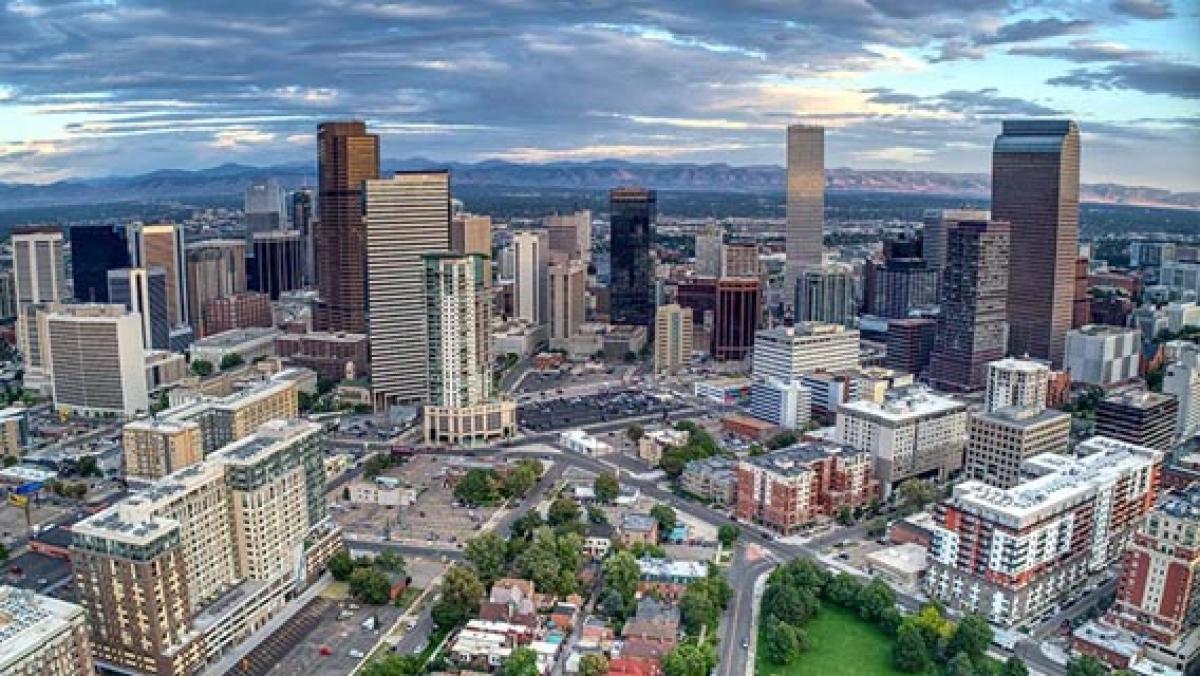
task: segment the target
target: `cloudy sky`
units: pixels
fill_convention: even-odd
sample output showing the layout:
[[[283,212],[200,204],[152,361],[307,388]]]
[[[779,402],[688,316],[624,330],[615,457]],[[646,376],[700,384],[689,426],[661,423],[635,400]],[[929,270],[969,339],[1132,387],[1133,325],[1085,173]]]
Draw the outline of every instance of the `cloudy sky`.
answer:
[[[827,165],[952,171],[988,171],[990,143],[1005,116],[1071,116],[1084,131],[1083,179],[1200,191],[1200,0],[462,0],[0,0],[0,181],[45,182],[69,177],[131,174],[161,168],[201,168],[229,161],[267,165],[313,158],[316,122],[350,116],[363,118],[383,136],[383,156],[467,161],[494,158],[525,162],[610,158],[743,164],[783,163],[783,126],[796,120],[827,124]]]

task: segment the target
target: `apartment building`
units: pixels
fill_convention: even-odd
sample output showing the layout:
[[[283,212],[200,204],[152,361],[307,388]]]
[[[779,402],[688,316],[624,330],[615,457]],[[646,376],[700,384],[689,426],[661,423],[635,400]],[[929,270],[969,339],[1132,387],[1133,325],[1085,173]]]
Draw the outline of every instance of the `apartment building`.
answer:
[[[222,397],[201,397],[184,403],[160,413],[158,418],[165,422],[184,423],[192,420],[200,426],[204,452],[209,453],[235,441],[241,440],[255,431],[263,424],[270,421],[292,418],[298,416],[298,381],[288,377],[293,370],[289,369],[281,372],[270,380],[255,383],[238,392]]]
[[[1049,365],[1044,362],[1010,357],[988,363],[986,367],[986,392],[984,406],[985,412],[993,412],[1000,409],[1014,406],[1023,408],[1030,407],[1042,407],[1046,406],[1050,372]]]
[[[841,506],[853,508],[867,505],[880,495],[880,485],[873,474],[870,454],[840,445],[823,443],[803,443],[780,451],[742,459],[737,465],[737,487],[735,513],[739,520],[763,525],[783,535],[791,535],[818,518],[833,516]]]
[[[836,426],[837,442],[870,453],[874,464],[874,475],[884,487],[885,494],[890,493],[890,487],[910,477],[931,477],[943,479],[961,467],[967,434],[967,412],[965,404],[955,399],[937,394],[922,385],[913,385],[888,391],[881,402],[861,400],[843,404],[838,408]]]
[[[9,676],[91,676],[96,673],[83,609],[78,605],[11,586],[0,585],[0,673]]]
[[[1011,488],[1019,483],[1021,464],[1028,458],[1047,453],[1063,453],[1067,451],[1071,428],[1071,415],[1060,411],[1038,407],[1009,406],[992,412],[986,411],[970,414],[968,426],[968,438],[964,463],[964,476],[998,488]]]
[[[178,422],[151,418],[128,423],[123,427],[122,442],[126,478],[148,480],[157,479],[200,462],[204,458],[203,436],[200,425],[191,421]]]
[[[1195,432],[1200,432],[1200,346],[1186,341],[1176,341],[1177,345],[1169,342],[1168,346],[1174,345],[1173,355],[1168,357],[1168,362],[1165,368],[1163,384],[1163,392],[1175,396],[1178,402],[1178,411],[1176,425],[1176,433],[1179,438],[1185,438]]]
[[[736,502],[737,494],[738,462],[733,459],[715,456],[708,458],[691,461],[684,468],[680,476],[680,484],[683,490],[708,502],[715,507],[723,508],[731,506]]]
[[[1092,437],[1079,445],[1080,458],[1048,453],[1025,460],[1021,471],[1035,478],[1003,490],[972,479],[955,485],[952,496],[937,506],[929,551],[930,565],[925,587],[930,596],[954,608],[983,615],[996,625],[1013,626],[1044,612],[1090,576],[1117,561],[1140,520],[1153,509],[1158,490],[1162,452],[1103,437]]]
[[[340,545],[340,532],[327,515],[324,501],[325,479],[321,447],[322,425],[295,419],[264,424],[255,434],[218,450],[201,462],[155,481],[150,487],[74,525],[71,551],[76,585],[92,631],[97,661],[118,669],[165,675],[194,672],[208,666],[275,615],[291,596],[312,580]]]
[[[655,374],[676,375],[690,365],[693,346],[693,316],[691,308],[682,307],[676,304],[659,305],[656,310],[656,319],[654,357]]]
[[[761,382],[752,383],[750,390],[750,412],[754,417],[786,429],[804,429],[812,418],[812,392],[797,380],[785,382],[772,378]]]

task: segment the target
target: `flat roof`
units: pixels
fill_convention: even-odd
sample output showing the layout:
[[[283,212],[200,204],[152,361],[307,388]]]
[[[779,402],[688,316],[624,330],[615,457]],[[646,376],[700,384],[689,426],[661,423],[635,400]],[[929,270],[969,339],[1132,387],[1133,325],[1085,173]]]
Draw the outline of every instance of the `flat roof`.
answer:
[[[45,644],[57,636],[69,630],[74,622],[83,623],[83,609],[77,605],[18,588],[2,585],[0,589],[0,671],[7,673],[28,652]]]
[[[839,405],[839,411],[857,413],[893,421],[905,420],[915,417],[967,410],[965,404],[958,400],[937,393],[921,384],[891,389],[884,396],[884,401],[880,403],[868,400],[861,400]]]
[[[916,543],[905,543],[876,551],[867,556],[868,560],[874,563],[909,574],[916,574],[928,568],[927,553],[926,548]]]
[[[762,468],[778,474],[793,476],[811,472],[810,466],[812,462],[835,456],[844,457],[852,457],[870,454],[865,451],[860,451],[849,446],[831,443],[811,442],[802,442],[784,449],[762,455],[743,458],[740,462]]]
[[[190,347],[211,348],[231,348],[246,343],[269,337],[273,338],[283,333],[274,327],[248,327],[230,330],[199,339],[193,342]]]

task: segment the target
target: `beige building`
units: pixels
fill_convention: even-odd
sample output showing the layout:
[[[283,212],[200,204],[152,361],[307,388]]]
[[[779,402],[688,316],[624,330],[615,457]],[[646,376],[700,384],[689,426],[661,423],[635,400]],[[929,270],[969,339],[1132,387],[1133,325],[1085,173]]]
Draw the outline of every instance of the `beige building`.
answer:
[[[46,317],[46,340],[49,350],[47,361],[53,384],[53,396],[56,409],[91,415],[113,414],[131,416],[148,409],[148,397],[140,318],[136,314],[128,313],[123,305],[82,304],[65,306]]]
[[[192,421],[176,422],[151,418],[130,423],[123,427],[122,442],[125,464],[125,477],[139,479],[156,479],[199,462],[204,456],[203,437],[200,425]]]
[[[969,416],[968,437],[964,466],[967,477],[998,488],[1010,488],[1020,483],[1020,466],[1028,458],[1045,453],[1062,453],[1067,452],[1071,426],[1071,415],[1056,410],[1033,407],[1010,406],[991,412],[978,412]]]
[[[261,425],[270,421],[289,419],[298,416],[298,381],[289,378],[274,377],[223,397],[197,397],[165,411],[158,416],[160,420],[179,423],[193,421],[200,425],[204,452],[212,452],[227,444],[243,439],[257,430]]]
[[[691,308],[684,308],[677,304],[659,305],[656,312],[654,359],[655,373],[676,375],[690,364],[693,347],[693,314]]]
[[[91,676],[96,673],[83,609],[77,605],[10,586],[0,586],[0,674],[7,676]]]
[[[0,458],[9,457],[20,458],[23,454],[27,444],[28,434],[28,410],[16,406],[0,409]]]
[[[680,430],[664,429],[662,430],[652,430],[645,433],[638,441],[638,454],[641,459],[651,466],[658,466],[665,451],[671,448],[682,447],[687,443],[688,437],[687,432]]]
[[[189,273],[184,244],[184,233],[182,228],[172,224],[154,224],[135,227],[131,233],[132,266],[147,269],[159,267],[165,271],[168,310],[172,327],[189,323]],[[242,281],[242,290],[244,290],[244,248],[243,244]]]
[[[577,332],[585,320],[586,304],[587,266],[582,261],[574,259],[565,260],[559,259],[551,262],[548,269],[549,285],[550,324],[549,340],[552,347],[565,347]]]
[[[65,263],[63,253],[63,233],[59,228],[29,228],[13,232],[11,239],[13,257],[15,301],[17,316],[17,346],[23,355],[25,387],[46,390],[49,386],[44,345],[40,338],[39,306],[44,303],[53,304],[67,300]]]
[[[490,216],[459,213],[452,218],[450,225],[450,251],[462,254],[479,254],[491,259],[492,253],[492,221]],[[490,262],[484,266],[485,285],[491,287],[493,278]]]
[[[548,234],[548,244],[551,251],[564,254],[569,257],[581,260],[586,263],[591,261],[592,255],[592,214],[590,210],[583,210],[570,214],[546,216],[543,220],[543,225]]]
[[[721,277],[758,278],[761,273],[760,268],[758,246],[754,243],[732,243],[721,246]]]

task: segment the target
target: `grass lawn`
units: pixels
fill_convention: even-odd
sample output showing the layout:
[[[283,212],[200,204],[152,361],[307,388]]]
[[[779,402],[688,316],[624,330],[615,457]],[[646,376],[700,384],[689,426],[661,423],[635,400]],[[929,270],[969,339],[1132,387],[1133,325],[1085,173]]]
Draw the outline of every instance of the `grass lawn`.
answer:
[[[861,620],[853,613],[828,603],[823,603],[819,615],[805,627],[812,647],[789,665],[779,666],[768,663],[763,655],[761,634],[756,657],[755,673],[760,676],[792,676],[811,675],[832,676],[899,676],[904,673],[892,667],[892,639],[873,626]]]

